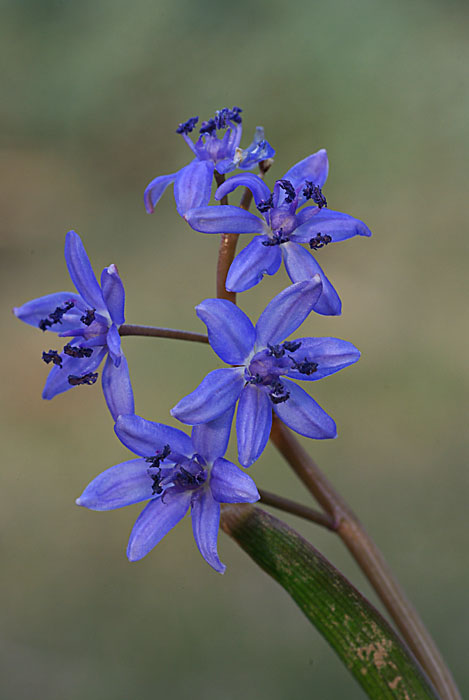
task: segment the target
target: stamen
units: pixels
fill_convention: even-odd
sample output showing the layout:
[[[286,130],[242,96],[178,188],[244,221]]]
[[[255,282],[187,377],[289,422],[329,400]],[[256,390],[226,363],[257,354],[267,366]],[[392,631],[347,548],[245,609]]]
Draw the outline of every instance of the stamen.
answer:
[[[278,180],[277,182],[280,186],[286,193],[285,202],[290,204],[295,199],[296,193],[293,184],[288,180],[284,179],[282,180]]]
[[[306,375],[310,375],[317,371],[318,363],[310,361],[305,357],[303,362],[297,362],[293,356],[289,356],[293,363],[292,369],[296,370],[301,373]]]
[[[145,461],[151,464],[152,467],[159,468],[160,466],[160,462],[164,460],[171,453],[170,444],[165,444],[162,451],[156,451],[155,455],[150,457],[145,458]]]
[[[40,319],[38,326],[41,330],[45,331],[49,327],[57,323],[62,323],[62,318],[74,305],[74,301],[70,300],[65,302],[62,306],[59,306],[44,319]]]
[[[329,244],[332,240],[331,236],[327,234],[324,235],[319,232],[316,236],[310,239],[309,243],[310,249],[317,250]]]
[[[290,238],[283,235],[283,230],[281,227],[277,232],[273,233],[273,238],[269,238],[261,242],[265,246],[271,246],[280,245],[289,242]]]
[[[177,130],[176,128],[176,133],[183,134],[188,134],[192,132],[199,119],[198,117],[193,117],[184,122],[179,124]]]
[[[259,384],[262,382],[262,378],[259,373],[255,373],[257,374],[251,376],[246,379],[245,386],[248,384]]]
[[[271,194],[269,198],[266,200],[262,200],[257,204],[257,208],[259,212],[264,213],[273,208],[273,194]]]
[[[84,325],[89,326],[92,324],[95,319],[95,309],[88,309],[85,314],[80,317],[80,320]]]
[[[301,341],[284,341],[283,345],[286,351],[290,352],[294,352],[300,348],[301,346]]]
[[[180,465],[179,471],[176,475],[175,479],[180,486],[184,487],[197,486],[204,483],[206,478],[203,470],[197,474],[194,475],[183,467]]]
[[[91,385],[95,383],[98,377],[98,372],[90,372],[81,376],[77,375],[68,375],[68,381],[70,385],[74,386],[86,384],[87,385]]]
[[[276,380],[271,383],[272,390],[269,394],[269,398],[271,399],[272,403],[277,404],[285,402],[289,399],[290,393],[284,386],[280,380]]]
[[[285,348],[283,344],[279,344],[275,345],[267,344],[267,346],[269,350],[269,354],[277,359],[278,359],[284,356],[285,352]]]
[[[327,206],[327,201],[322,192],[320,186],[316,185],[310,181],[305,181],[305,186],[303,190],[303,195],[308,199],[312,199],[317,205],[320,209]]]
[[[63,347],[63,351],[65,354],[70,356],[74,358],[85,358],[83,357],[89,358],[93,352],[93,348],[79,347],[74,347],[69,343]]]
[[[242,109],[235,106],[231,110],[228,108],[224,108],[216,112],[214,117],[208,120],[203,122],[199,131],[202,134],[209,134],[213,135],[215,131],[228,128],[230,125],[230,121],[241,125],[242,119],[240,115]]]
[[[152,495],[158,495],[162,493],[163,492],[163,488],[161,485],[161,471],[159,468],[157,474],[152,474],[148,469],[148,473],[153,482],[152,489]]]
[[[42,354],[42,360],[48,364],[51,362],[55,365],[60,366],[58,367],[62,368],[62,359],[56,350],[49,350],[49,352],[45,352],[45,350]]]

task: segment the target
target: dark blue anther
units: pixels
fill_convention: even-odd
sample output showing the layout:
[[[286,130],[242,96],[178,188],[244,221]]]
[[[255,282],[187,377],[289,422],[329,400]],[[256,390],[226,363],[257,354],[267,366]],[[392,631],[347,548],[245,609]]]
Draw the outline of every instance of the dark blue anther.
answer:
[[[171,451],[169,444],[165,444],[162,451],[156,451],[155,455],[150,457],[146,457],[145,460],[148,463],[150,463],[152,467],[159,468],[160,466],[160,462],[170,455]]]
[[[310,249],[317,250],[329,244],[332,240],[331,236],[327,234],[324,235],[319,232],[316,236],[310,239],[309,243]]]
[[[289,242],[290,238],[283,235],[283,230],[281,227],[277,232],[273,233],[273,237],[262,241],[263,246],[274,246],[283,244]]]
[[[40,320],[38,326],[41,330],[45,331],[49,327],[57,323],[62,323],[62,317],[74,306],[74,302],[71,300],[65,302],[62,306],[57,307],[54,311],[49,314],[47,318]]]
[[[284,349],[289,352],[294,352],[300,348],[301,346],[301,341],[286,341],[283,344]]]
[[[93,352],[93,348],[79,347],[74,347],[69,343],[63,347],[63,351],[65,354],[70,356],[74,358],[89,358]]]
[[[286,193],[285,202],[287,203],[292,203],[296,196],[296,193],[292,183],[289,180],[284,179],[276,181],[285,192]]]
[[[81,376],[75,375],[69,375],[68,380],[69,384],[73,386],[82,385],[86,384],[87,385],[91,385],[95,383],[98,377],[98,372],[90,372]]]
[[[269,198],[266,200],[261,200],[257,205],[257,209],[262,213],[264,213],[273,208],[273,194],[271,194]]]
[[[189,119],[185,122],[179,124],[177,130],[176,128],[176,133],[183,134],[188,134],[192,132],[195,127],[197,123],[199,118],[197,116]]]
[[[60,366],[58,367],[62,368],[62,359],[58,352],[54,350],[49,350],[49,352],[45,352],[45,350],[42,354],[42,360],[48,364],[51,362],[55,365]]]
[[[277,404],[285,402],[289,399],[290,393],[284,386],[280,380],[276,380],[271,383],[271,390],[269,394],[269,398],[271,399],[272,403]]]
[[[95,319],[95,309],[88,309],[85,314],[80,317],[80,320],[84,325],[89,326],[92,324]]]
[[[284,356],[285,352],[285,348],[283,344],[279,344],[275,345],[268,344],[267,346],[269,350],[269,354],[277,359],[278,359]]]
[[[316,203],[319,208],[327,207],[327,201],[322,192],[321,188],[317,185],[310,181],[305,181],[305,186],[303,190],[303,195],[308,199],[312,199]]]
[[[175,479],[179,485],[185,488],[188,487],[202,485],[205,481],[205,473],[202,469],[196,476],[186,469],[184,467],[180,466],[179,470],[176,474]]]
[[[289,356],[293,363],[292,369],[297,370],[300,374],[310,375],[317,371],[318,365],[317,363],[310,361],[305,357],[303,362],[297,362],[293,356]]]

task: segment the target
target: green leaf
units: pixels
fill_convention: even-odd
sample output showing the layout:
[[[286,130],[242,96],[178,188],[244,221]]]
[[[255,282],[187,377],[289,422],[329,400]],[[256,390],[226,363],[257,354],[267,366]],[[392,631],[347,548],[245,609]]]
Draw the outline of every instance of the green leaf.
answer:
[[[326,560],[313,546],[287,525],[257,507],[240,505],[223,507],[221,526],[235,540],[249,556],[288,592],[306,616],[330,644],[371,699],[438,700],[438,697],[417,662],[384,618],[331,563]]]

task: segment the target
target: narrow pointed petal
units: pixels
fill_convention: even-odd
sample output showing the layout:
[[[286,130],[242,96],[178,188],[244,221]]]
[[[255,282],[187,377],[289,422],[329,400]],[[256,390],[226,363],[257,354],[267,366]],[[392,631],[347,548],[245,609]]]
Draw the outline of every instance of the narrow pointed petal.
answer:
[[[338,242],[359,235],[368,237],[372,235],[368,227],[361,221],[349,215],[324,208],[296,229],[291,236],[291,240],[301,243],[306,243],[319,233],[323,235],[328,235],[332,238],[332,242]]]
[[[288,400],[283,403],[274,404],[273,408],[278,417],[289,427],[296,432],[307,437],[317,439],[322,439],[335,438],[337,435],[336,425],[332,418],[300,387],[295,383],[288,380],[282,379],[282,383],[290,394]]]
[[[221,503],[230,503],[255,502],[259,500],[260,496],[256,486],[251,477],[230,461],[220,457],[214,463],[210,478],[210,486],[214,499]]]
[[[225,181],[217,190],[215,194],[215,199],[220,200],[225,196],[231,193],[238,187],[242,186],[246,187],[252,192],[256,206],[261,202],[270,198],[270,190],[260,177],[251,173],[243,173],[245,174],[236,175]]]
[[[294,370],[288,371],[288,377],[309,381],[314,381],[334,373],[358,361],[360,357],[360,352],[352,343],[337,338],[327,337],[321,337],[317,338],[295,338],[295,341],[301,343],[300,347],[295,351],[288,354],[298,362],[306,361],[317,363],[318,367],[311,375],[302,374]]]
[[[118,438],[129,450],[143,457],[149,457],[162,450],[165,445],[169,444],[171,452],[191,457],[194,451],[190,437],[180,430],[166,425],[147,420],[135,415],[121,415],[116,419],[115,431]]]
[[[117,267],[113,264],[103,269],[101,277],[101,285],[104,299],[113,322],[118,325],[125,323],[124,311],[125,299],[125,293],[123,284],[119,275]]]
[[[314,307],[318,300],[322,291],[322,286],[319,275],[315,275],[311,280],[297,283],[290,286],[274,297],[262,313],[256,325],[258,347],[265,347],[269,344],[275,344],[281,342],[299,327]]]
[[[178,173],[175,173],[167,175],[159,176],[150,182],[144,192],[144,202],[146,210],[149,214],[153,213],[156,205],[168,186],[175,181]]]
[[[327,179],[329,167],[326,149],[322,149],[300,161],[291,168],[282,178],[290,181],[296,189],[306,181],[312,182],[322,188]],[[298,201],[298,207],[307,200],[301,192]]]
[[[209,342],[212,348],[221,359],[228,364],[243,364],[245,360],[253,348],[256,336],[254,327],[245,313],[230,301],[219,299],[206,299],[196,307],[197,316],[204,322],[207,327]]]
[[[272,406],[267,393],[254,385],[248,384],[244,388],[241,394],[237,414],[236,425],[238,444],[238,458],[241,465],[247,468],[256,461],[265,448],[269,437],[272,421]]]
[[[115,324],[113,323],[110,328],[106,336],[106,343],[108,347],[109,353],[116,367],[118,367],[121,361],[122,356],[121,345],[121,341],[120,337],[119,332]]]
[[[188,210],[206,206],[210,200],[214,165],[212,161],[205,160],[203,161],[196,159],[187,166],[180,170],[175,181],[174,188],[174,194],[178,213],[183,217]]]
[[[57,333],[66,332],[71,329],[80,324],[79,318],[83,313],[85,306],[83,301],[80,296],[72,292],[60,292],[49,294],[32,300],[19,307],[12,308],[15,316],[24,322],[35,327],[39,327],[40,321],[45,319],[59,307],[63,307],[64,303],[68,301],[72,301],[81,308],[74,307],[67,313],[62,316],[61,322],[48,327],[47,330]]]
[[[107,353],[107,348],[103,347],[98,347],[93,349],[93,354],[88,358],[74,358],[63,355],[63,360],[62,367],[54,366],[49,373],[41,398],[49,400],[58,394],[67,391],[73,387],[68,380],[69,375],[82,376],[88,373],[93,372],[98,368]]]
[[[222,368],[210,372],[196,389],[178,402],[176,406],[170,411],[171,415],[184,423],[194,425],[209,422],[219,417],[235,404],[243,387],[244,382],[243,375],[243,368]]]
[[[293,283],[310,279],[317,274],[321,277],[322,291],[320,297],[312,309],[316,312],[323,315],[340,315],[341,311],[341,301],[335,289],[325,274],[313,255],[296,243],[291,241],[281,246],[287,273]]]
[[[68,270],[71,278],[78,292],[85,301],[91,307],[101,313],[107,313],[106,306],[103,297],[101,289],[97,281],[87,254],[83,245],[81,239],[75,231],[69,231],[66,236],[65,249],[65,257]]]
[[[229,409],[218,418],[212,421],[194,426],[192,430],[192,440],[195,452],[201,455],[209,464],[214,462],[218,458],[224,455],[228,446],[235,405],[234,403]]]
[[[262,243],[268,240],[268,236],[256,236],[236,257],[230,267],[227,278],[226,285],[227,290],[238,292],[244,291],[251,288],[260,282],[265,274],[272,275],[276,273],[280,266],[282,257],[278,246],[267,246]]]
[[[127,549],[127,556],[130,561],[138,561],[151,551],[172,528],[184,517],[190,507],[191,491],[186,491],[175,495],[166,494],[164,499],[158,498],[151,501],[140,514],[131,533]]]
[[[106,402],[114,421],[116,421],[119,415],[134,414],[134,398],[129,373],[127,361],[124,355],[122,355],[120,365],[116,367],[111,357],[108,355],[102,374],[102,387]]]
[[[93,510],[102,511],[111,510],[154,498],[153,481],[148,473],[148,464],[142,458],[127,461],[112,467],[98,475],[85,489],[81,496],[76,500],[76,504]]]
[[[206,489],[197,494],[193,501],[191,513],[192,525],[194,537],[198,548],[201,554],[209,565],[219,573],[224,573],[226,567],[221,562],[218,556],[217,547],[217,541],[220,517],[220,507],[219,503],[215,501],[209,489]]]
[[[194,230],[206,233],[265,233],[266,225],[261,219],[250,212],[235,206],[227,205],[209,206],[191,210],[186,213],[184,217],[189,224]]]

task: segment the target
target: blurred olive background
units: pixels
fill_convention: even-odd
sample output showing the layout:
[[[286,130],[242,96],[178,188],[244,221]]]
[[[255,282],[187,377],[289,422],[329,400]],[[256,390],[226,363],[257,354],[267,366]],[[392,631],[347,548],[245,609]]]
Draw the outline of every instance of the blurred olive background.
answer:
[[[325,191],[330,207],[363,218],[374,232],[372,239],[356,239],[319,251],[320,260],[344,300],[342,318],[309,317],[304,334],[340,336],[359,345],[363,357],[356,366],[311,386],[315,397],[338,422],[339,439],[328,442],[303,441],[339,490],[345,494],[380,546],[439,644],[463,691],[469,689],[467,673],[467,444],[464,439],[467,380],[466,281],[468,122],[468,7],[458,2],[355,0],[220,3],[212,0],[82,0],[1,2],[0,51],[4,73],[0,111],[2,151],[1,221],[2,353],[2,468],[1,698],[66,700],[147,700],[162,697],[202,699],[363,698],[363,693],[285,594],[222,534],[218,546],[228,568],[224,577],[215,574],[198,555],[187,518],[142,563],[127,563],[125,545],[140,506],[100,514],[75,507],[74,500],[97,472],[130,456],[114,435],[100,387],[80,387],[47,403],[39,397],[48,371],[39,358],[55,340],[13,319],[11,308],[39,295],[71,288],[63,257],[64,234],[72,227],[81,234],[97,272],[115,261],[127,288],[127,321],[203,331],[192,307],[213,292],[217,239],[190,230],[176,213],[170,190],[150,217],[141,204],[144,186],[156,175],[173,172],[187,163],[191,155],[174,128],[194,113],[205,119],[221,106],[242,106],[245,146],[260,123],[278,154],[267,179],[270,185],[294,163],[323,146],[328,148],[331,168]],[[209,348],[167,340],[128,338],[124,341],[140,416],[174,424],[167,411],[218,362]],[[250,473],[260,486],[308,502],[295,478],[270,446]],[[335,537],[316,526],[288,519],[376,602],[357,567]],[[254,316],[288,283],[284,271],[242,296],[241,306]]]

